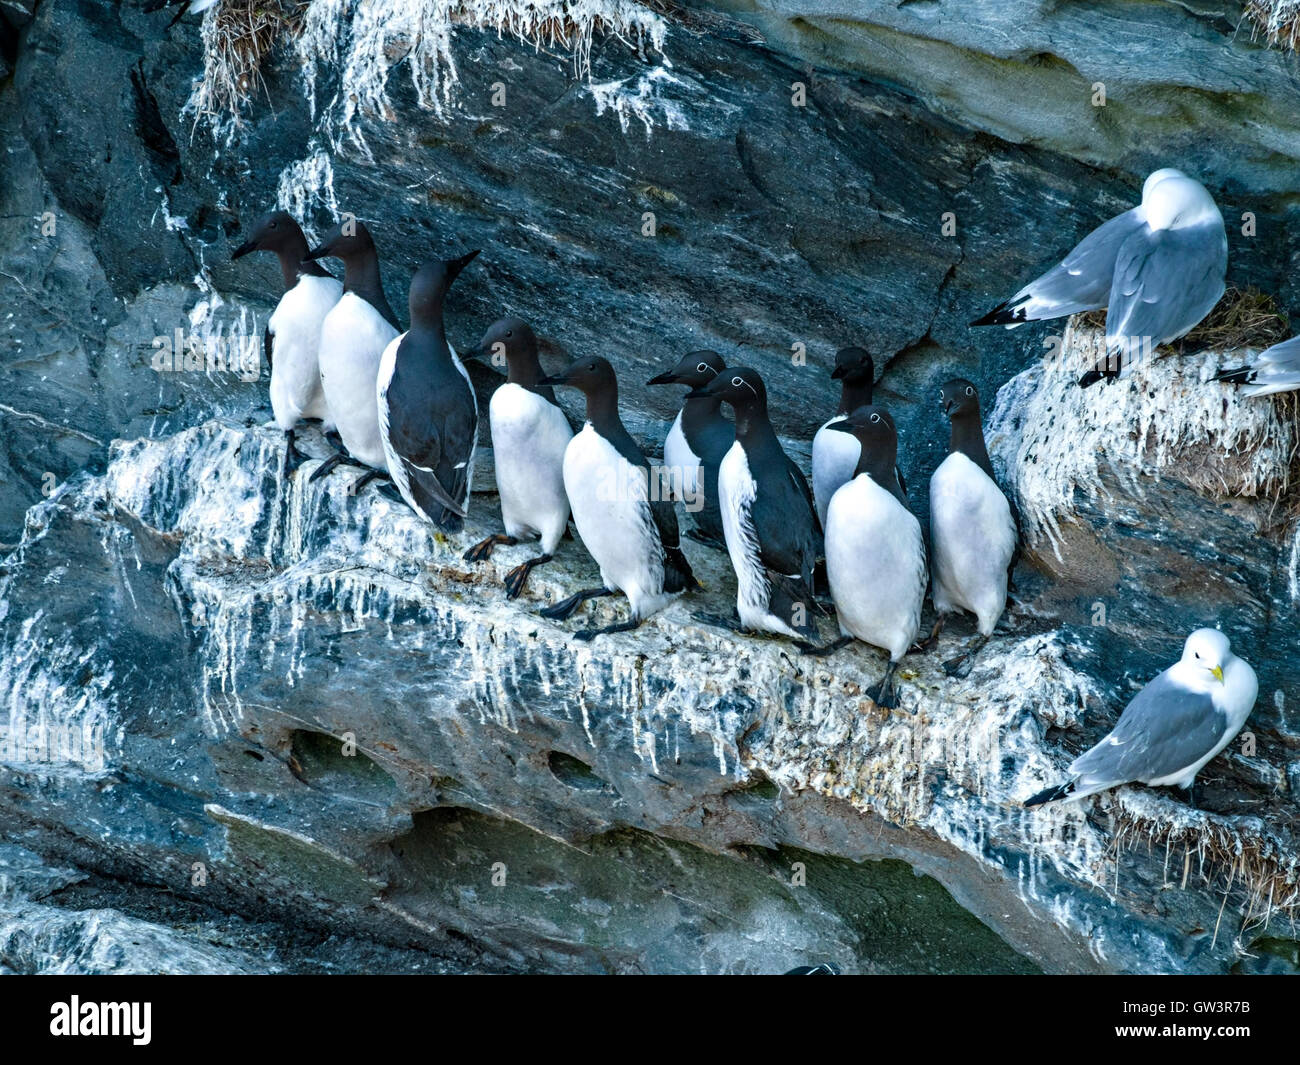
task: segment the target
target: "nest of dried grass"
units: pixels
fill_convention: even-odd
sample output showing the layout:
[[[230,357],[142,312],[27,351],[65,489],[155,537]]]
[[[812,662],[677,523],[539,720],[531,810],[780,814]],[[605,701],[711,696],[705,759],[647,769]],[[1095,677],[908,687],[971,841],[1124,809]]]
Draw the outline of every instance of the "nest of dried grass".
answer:
[[[1230,819],[1199,813],[1177,820],[1160,816],[1138,798],[1119,801],[1111,847],[1114,853],[1146,843],[1147,848],[1165,847],[1165,883],[1184,889],[1194,881],[1224,896],[1218,926],[1213,930],[1216,938],[1228,931],[1219,926],[1231,900],[1242,921],[1232,936],[1241,950],[1243,935],[1258,934],[1277,917],[1293,924],[1300,916],[1300,866],[1292,849],[1256,822],[1252,831],[1242,832]]]
[[[1230,287],[1209,315],[1185,336],[1171,345],[1162,345],[1166,350],[1185,351],[1208,349],[1227,351],[1249,347],[1258,349],[1270,346],[1286,338],[1290,331],[1288,318],[1281,310],[1274,298],[1253,287],[1239,289]],[[1105,330],[1106,312],[1101,310],[1080,315],[1081,324],[1099,330]]]
[[[212,12],[204,21],[202,31],[205,59],[204,75],[192,103],[196,113],[202,117],[228,116],[238,123],[241,109],[263,83],[261,68],[276,41],[284,34],[295,31],[308,5],[306,0],[220,0]]]

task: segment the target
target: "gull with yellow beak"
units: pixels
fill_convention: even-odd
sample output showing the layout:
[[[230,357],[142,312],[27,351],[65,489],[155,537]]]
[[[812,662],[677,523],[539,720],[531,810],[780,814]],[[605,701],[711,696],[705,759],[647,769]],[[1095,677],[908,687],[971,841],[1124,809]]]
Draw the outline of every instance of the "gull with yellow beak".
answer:
[[[1205,628],[1194,631],[1186,640],[1181,659],[1147,684],[1124,710],[1114,730],[1070,765],[1068,781],[1040,792],[1024,801],[1026,808],[1065,798],[1080,799],[1133,781],[1153,786],[1175,786],[1191,792],[1197,773],[1238,734],[1253,709],[1258,692],[1258,682],[1253,667],[1232,653],[1228,638],[1217,630]]]

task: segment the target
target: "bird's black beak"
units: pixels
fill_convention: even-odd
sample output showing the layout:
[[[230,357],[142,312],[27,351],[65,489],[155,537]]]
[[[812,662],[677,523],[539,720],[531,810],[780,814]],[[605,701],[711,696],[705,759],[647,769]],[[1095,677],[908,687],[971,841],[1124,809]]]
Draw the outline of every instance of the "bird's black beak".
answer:
[[[569,382],[569,377],[567,372],[546,376],[537,382],[538,386],[547,386],[554,387],[567,385]]]
[[[950,415],[955,403],[955,401],[951,399],[945,399],[942,403],[943,409],[945,413]]]
[[[679,383],[674,371],[668,371],[660,374],[650,379],[646,385],[665,385]]]
[[[847,375],[847,368],[843,366],[837,365],[831,373],[831,378],[836,380],[841,379]]]
[[[476,256],[480,254],[480,250],[476,249],[457,259],[450,260],[446,263],[447,271],[447,284],[450,285],[459,275],[463,270]]]
[[[839,421],[828,424],[825,428],[850,434],[853,434],[857,426],[849,419],[844,419]]]
[[[231,262],[235,261],[257,249],[254,241],[250,240],[240,245],[231,255]]]
[[[328,257],[332,254],[330,248],[330,244],[323,244],[314,249],[310,250],[303,258],[303,262],[316,261],[322,258]]]

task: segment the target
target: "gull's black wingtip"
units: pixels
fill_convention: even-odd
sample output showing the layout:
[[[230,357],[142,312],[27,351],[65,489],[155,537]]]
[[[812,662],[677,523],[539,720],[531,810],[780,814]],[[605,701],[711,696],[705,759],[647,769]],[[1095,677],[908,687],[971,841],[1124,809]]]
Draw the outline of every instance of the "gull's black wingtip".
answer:
[[[1021,323],[1026,320],[1022,306],[1010,307],[1010,301],[1005,301],[981,317],[969,322],[969,327],[978,327],[996,325],[1005,325]]]
[[[1106,375],[1100,370],[1094,369],[1088,371],[1081,376],[1078,381],[1078,386],[1083,389],[1088,388],[1102,380]]]
[[[1248,384],[1253,380],[1254,372],[1253,368],[1249,366],[1244,366],[1233,368],[1226,368],[1215,374],[1212,380],[1238,385]]]
[[[1065,798],[1074,791],[1074,782],[1071,781],[1042,790],[1023,802],[1024,808],[1030,808]]]

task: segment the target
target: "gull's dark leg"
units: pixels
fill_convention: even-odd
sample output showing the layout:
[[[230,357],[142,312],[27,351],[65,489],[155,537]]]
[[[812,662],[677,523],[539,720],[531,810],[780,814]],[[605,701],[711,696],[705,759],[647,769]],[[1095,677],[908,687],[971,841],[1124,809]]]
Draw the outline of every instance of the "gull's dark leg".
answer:
[[[307,458],[297,447],[294,429],[288,429],[285,434],[286,449],[282,472],[283,477],[287,482]]]
[[[509,599],[515,599],[521,594],[533,568],[551,561],[553,556],[549,554],[543,554],[527,560],[509,571],[506,575],[504,581]]]
[[[640,626],[641,620],[635,618],[629,621],[610,625],[603,628],[578,630],[573,634],[575,639],[588,642],[601,635],[630,631],[634,630]]]
[[[959,679],[963,679],[969,675],[974,657],[987,643],[990,637],[982,634],[972,639],[962,654],[943,663],[943,669],[949,676]]]
[[[795,646],[804,654],[816,657],[826,657],[853,641],[853,637],[843,635],[825,645],[819,646],[800,641],[795,641]]]
[[[337,452],[321,464],[312,474],[309,478],[309,483],[313,483],[328,475],[335,468],[341,464],[360,466],[361,463],[342,452]]]
[[[562,601],[540,611],[540,615],[549,619],[558,620],[564,620],[570,617],[582,603],[590,599],[621,594],[620,592],[606,588],[602,587],[580,591]]]
[[[874,702],[883,709],[897,709],[899,705],[897,695],[895,676],[898,664],[891,660],[888,666],[880,684],[868,690],[866,694]]]
[[[389,474],[385,471],[373,468],[362,475],[352,486],[352,494],[359,495],[366,485],[378,478],[389,478]]]
[[[500,545],[513,546],[519,542],[515,537],[504,534],[493,534],[469,548],[462,556],[465,561],[476,563],[489,560],[495,546]]]
[[[946,624],[948,614],[940,614],[937,618],[930,634],[925,640],[918,642],[915,646],[915,650],[922,652],[927,652],[937,644],[938,639]]]

